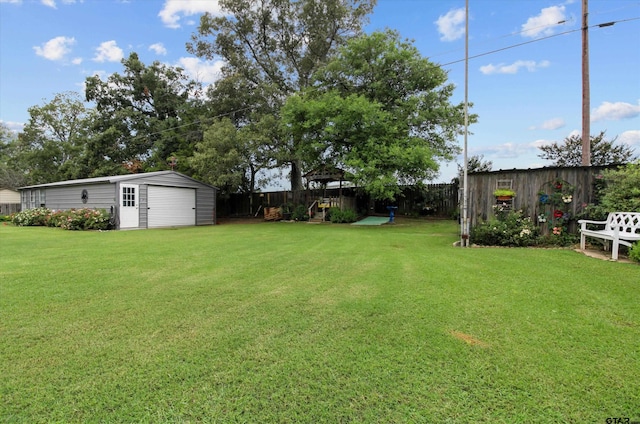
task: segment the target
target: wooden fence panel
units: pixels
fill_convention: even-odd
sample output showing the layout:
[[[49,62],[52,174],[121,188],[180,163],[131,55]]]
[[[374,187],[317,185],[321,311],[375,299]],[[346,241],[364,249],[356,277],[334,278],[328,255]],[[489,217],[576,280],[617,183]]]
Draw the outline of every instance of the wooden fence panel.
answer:
[[[493,193],[497,186],[499,181],[510,181],[516,194],[513,200],[513,209],[524,211],[525,216],[535,217],[542,212],[542,206],[539,201],[539,194],[541,190],[546,190],[551,183],[557,180],[565,181],[574,188],[572,202],[568,205],[569,211],[573,217],[583,212],[586,205],[595,202],[594,183],[604,170],[614,168],[614,166],[606,167],[553,167],[534,169],[473,173],[468,175],[469,187],[469,215],[471,222],[471,226],[488,219],[494,215],[493,207],[496,203]]]
[[[21,204],[19,203],[3,203],[1,204],[0,205],[0,215],[10,215],[21,211]]]

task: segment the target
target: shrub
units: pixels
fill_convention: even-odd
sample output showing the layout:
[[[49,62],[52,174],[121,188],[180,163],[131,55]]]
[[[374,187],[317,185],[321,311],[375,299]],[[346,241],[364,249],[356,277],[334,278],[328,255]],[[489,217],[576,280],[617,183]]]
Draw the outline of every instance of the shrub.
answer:
[[[23,211],[14,215],[12,220],[14,224],[21,226],[41,226],[58,227],[69,230],[106,230],[111,228],[110,215],[104,210],[91,209],[87,208],[77,209],[73,209],[66,211],[52,211],[46,208],[37,208]]]
[[[351,223],[357,221],[358,217],[357,213],[353,210],[349,209],[343,210],[337,207],[333,207],[329,209],[329,218],[332,223]]]
[[[640,262],[640,242],[635,242],[631,247],[628,255],[630,259],[636,261],[636,262]]]
[[[523,217],[522,211],[510,211],[501,213],[495,218],[474,227],[471,232],[471,238],[472,242],[480,245],[501,246],[528,246],[535,245],[537,241],[538,231],[530,217]]]
[[[295,221],[308,221],[309,217],[307,208],[303,205],[297,205],[293,210],[291,219]]]
[[[46,224],[47,216],[49,216],[51,212],[49,209],[41,207],[41,208],[28,209],[20,212],[13,215],[12,221],[15,225],[22,226],[45,226]]]
[[[609,212],[619,211],[632,212],[640,212],[640,161],[629,164],[616,170],[611,170],[604,173],[606,184],[602,194],[601,206]]]
[[[84,208],[82,209],[73,209],[68,211],[61,217],[59,226],[64,229],[71,230],[104,230],[109,229],[110,224],[109,214],[102,210]]]

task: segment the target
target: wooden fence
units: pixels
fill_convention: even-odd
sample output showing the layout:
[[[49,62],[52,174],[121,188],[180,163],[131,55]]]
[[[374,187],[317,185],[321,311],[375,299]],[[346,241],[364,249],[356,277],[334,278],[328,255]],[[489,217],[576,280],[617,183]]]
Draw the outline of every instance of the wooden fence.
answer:
[[[21,211],[21,204],[19,203],[0,203],[0,215],[10,215]]]
[[[585,205],[595,202],[594,186],[600,178],[603,171],[607,169],[616,168],[616,166],[609,166],[605,167],[551,167],[523,170],[505,170],[489,172],[472,173],[468,175],[469,191],[469,216],[471,226],[488,219],[494,215],[494,206],[497,202],[493,194],[498,187],[510,187],[517,193],[510,206],[516,210],[523,210],[525,216],[536,217],[544,211],[544,205],[540,203],[540,193],[548,191],[549,185],[557,181],[563,181],[572,187],[571,202],[566,205],[569,213],[574,217],[584,212]]]
[[[381,201],[372,200],[366,193],[356,188],[336,188],[324,189],[320,188],[298,191],[300,192],[285,191],[254,193],[251,196],[247,194],[233,194],[227,197],[219,197],[217,203],[217,212],[219,217],[256,216],[261,216],[264,207],[278,207],[284,204],[311,206],[314,201],[328,198],[332,199],[332,204],[340,204],[342,208],[355,210],[361,215],[388,214],[387,206],[398,206],[396,213],[400,216],[419,216],[452,217],[458,212],[458,186],[454,184],[429,184],[422,188],[413,186],[408,186],[403,189],[402,193],[395,202]]]

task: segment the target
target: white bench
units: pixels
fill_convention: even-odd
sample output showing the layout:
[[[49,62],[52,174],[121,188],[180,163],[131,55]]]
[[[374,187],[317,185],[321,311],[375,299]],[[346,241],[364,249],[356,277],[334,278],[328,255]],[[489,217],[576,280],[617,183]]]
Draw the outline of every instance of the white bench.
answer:
[[[630,247],[635,241],[640,241],[640,213],[630,212],[613,212],[608,214],[607,221],[601,221],[579,220],[578,223],[581,224],[581,241],[580,246],[581,250],[585,250],[586,237],[592,237],[612,241],[612,260],[618,260],[618,250],[620,244]],[[586,228],[588,224],[603,225],[603,229],[594,230]]]

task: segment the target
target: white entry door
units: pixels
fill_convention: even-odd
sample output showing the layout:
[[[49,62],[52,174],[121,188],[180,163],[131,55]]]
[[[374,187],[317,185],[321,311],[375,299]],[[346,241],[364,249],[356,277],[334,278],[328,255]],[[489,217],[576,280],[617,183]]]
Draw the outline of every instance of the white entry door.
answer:
[[[139,225],[139,198],[138,194],[139,189],[138,185],[130,184],[120,184],[120,229],[129,228],[137,228]]]

